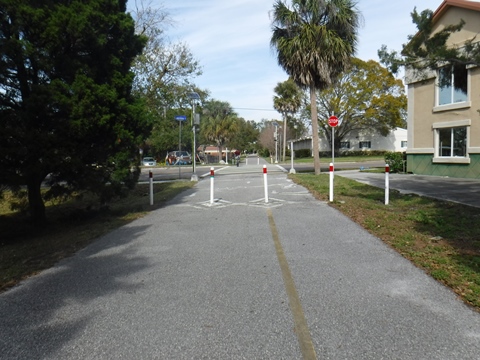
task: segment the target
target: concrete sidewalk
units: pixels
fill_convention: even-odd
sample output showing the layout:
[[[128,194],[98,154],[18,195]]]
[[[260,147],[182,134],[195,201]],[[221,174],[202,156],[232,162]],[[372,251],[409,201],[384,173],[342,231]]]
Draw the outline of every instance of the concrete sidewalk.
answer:
[[[426,275],[380,241],[325,203],[317,201],[303,188],[288,180],[283,173],[268,175],[269,202],[265,204],[263,175],[255,173],[215,176],[215,203],[210,205],[210,179],[201,180],[193,189],[176,198],[171,204],[109,234],[71,258],[64,260],[53,268],[0,295],[0,359],[426,359],[477,359],[480,352],[480,315],[459,301],[453,293]]]

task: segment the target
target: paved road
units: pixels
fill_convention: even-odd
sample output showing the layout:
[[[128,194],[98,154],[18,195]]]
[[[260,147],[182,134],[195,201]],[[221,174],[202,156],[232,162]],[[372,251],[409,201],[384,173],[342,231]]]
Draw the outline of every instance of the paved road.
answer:
[[[149,176],[149,171],[153,171],[153,176],[156,181],[166,181],[179,179],[190,180],[193,172],[193,167],[191,166],[179,166],[159,167],[150,168],[146,167],[142,168],[142,172],[140,177],[140,181],[147,181]],[[248,160],[242,159],[242,162],[237,170],[230,170],[233,171],[244,172],[261,171],[261,167],[260,169],[253,170],[257,164],[267,164],[271,171],[277,171],[274,169],[282,169],[287,172],[291,169],[291,164],[269,164],[266,161],[255,156],[250,156]],[[365,162],[343,162],[336,165],[336,169],[354,169],[358,170],[362,167],[367,168],[381,167],[385,165],[383,161],[367,161]],[[216,165],[197,165],[196,168],[196,174],[199,176],[208,172],[211,166],[214,166],[215,169],[219,169],[225,167],[229,167],[233,168],[234,166]],[[295,163],[294,168],[299,172],[314,172],[313,163]],[[322,159],[321,164],[321,171],[325,172],[329,171],[329,160]]]
[[[480,207],[480,180],[443,177],[405,174],[389,174],[389,187],[404,193],[414,193],[420,195],[463,204],[476,207]],[[340,176],[350,178],[360,182],[383,188],[385,188],[385,174],[362,172],[358,170],[338,171],[336,174]]]
[[[268,170],[269,202],[265,204],[263,175],[257,172],[228,175],[230,169],[220,170],[215,177],[215,203],[210,205],[210,177],[200,180],[193,189],[182,194],[166,206],[105,236],[73,257],[62,261],[53,268],[0,295],[0,359],[426,359],[477,359],[480,352],[480,315],[461,303],[453,293],[426,275],[377,239],[325,203],[317,201],[303,188],[296,185],[269,164]]]

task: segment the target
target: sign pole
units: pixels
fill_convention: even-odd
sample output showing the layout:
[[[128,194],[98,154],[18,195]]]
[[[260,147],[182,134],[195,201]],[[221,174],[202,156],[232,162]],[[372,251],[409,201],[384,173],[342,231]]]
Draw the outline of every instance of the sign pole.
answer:
[[[332,147],[332,161],[330,164],[330,202],[334,201],[333,200],[333,189],[334,169],[334,149],[335,131],[335,127],[339,125],[339,119],[335,116],[333,115],[329,117],[328,122],[329,125],[332,129],[331,143]]]
[[[181,135],[182,125],[182,121],[186,121],[186,118],[188,118],[184,115],[179,115],[175,116],[175,121],[179,121],[179,151],[181,151]],[[181,179],[181,172],[180,163],[177,161],[179,168],[179,179]]]
[[[334,147],[335,131],[335,127],[332,127],[332,164],[334,164]]]

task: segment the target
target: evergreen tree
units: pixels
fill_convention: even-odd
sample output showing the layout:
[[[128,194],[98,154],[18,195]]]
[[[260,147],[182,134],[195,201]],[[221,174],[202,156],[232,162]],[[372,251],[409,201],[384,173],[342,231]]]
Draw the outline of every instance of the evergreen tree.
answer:
[[[0,7],[0,184],[16,191],[26,185],[31,218],[38,223],[45,222],[45,207],[41,186],[48,174],[51,187],[46,197],[81,189],[92,190],[105,202],[125,185],[134,186],[139,170],[131,172],[131,166],[138,154],[138,147],[148,130],[144,120],[143,107],[131,94],[133,75],[130,70],[133,59],[140,54],[145,40],[134,33],[134,23],[130,15],[126,13],[126,0],[2,0]]]
[[[434,24],[434,12],[429,9],[424,10],[419,13],[415,7],[411,14],[412,22],[417,26],[417,33],[413,35],[408,35],[408,42],[404,44],[400,53],[394,50],[389,52],[386,45],[382,45],[378,53],[381,63],[388,67],[393,73],[397,73],[402,67],[406,67],[413,71],[418,78],[427,75],[429,70],[436,70],[446,64],[453,64],[465,66],[469,65],[480,66],[480,43],[476,35],[466,40],[461,46],[449,46],[447,42],[451,35],[462,30],[466,22],[462,19],[457,23],[444,26],[439,30],[433,32]]]

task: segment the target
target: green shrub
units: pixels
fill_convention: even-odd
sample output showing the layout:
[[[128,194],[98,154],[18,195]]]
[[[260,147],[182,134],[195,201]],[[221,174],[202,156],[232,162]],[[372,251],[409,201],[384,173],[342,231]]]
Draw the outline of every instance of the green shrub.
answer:
[[[269,150],[265,148],[262,148],[258,150],[258,154],[262,157],[269,157],[270,155],[270,154]]]
[[[311,150],[309,149],[298,149],[300,150],[295,150],[295,158],[308,158],[312,156],[311,154]]]
[[[396,173],[405,171],[404,170],[404,166],[403,162],[404,158],[403,153],[397,152],[386,152],[384,156],[384,157],[386,164],[388,164],[390,168],[390,172]]]

